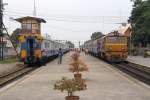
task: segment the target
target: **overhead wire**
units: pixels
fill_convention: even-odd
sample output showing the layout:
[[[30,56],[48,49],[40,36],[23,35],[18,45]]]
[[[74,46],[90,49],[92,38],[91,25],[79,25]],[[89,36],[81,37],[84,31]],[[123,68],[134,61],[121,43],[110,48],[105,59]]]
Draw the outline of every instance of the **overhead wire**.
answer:
[[[130,17],[128,16],[86,16],[72,15],[54,15],[50,14],[50,16],[49,13],[41,13],[38,15],[47,15],[45,16],[49,15],[49,16],[53,17],[51,16],[60,18],[64,17],[63,18],[65,17],[76,18],[84,18],[82,17],[87,18],[94,18],[105,17],[109,17],[113,18],[111,17],[115,18],[126,17]],[[5,10],[5,12],[15,13],[28,14],[32,14],[30,13],[22,13],[26,11],[22,11],[18,10],[20,11],[15,11]]]
[[[55,21],[70,22],[86,23],[99,23],[108,24],[112,24],[119,23],[120,22],[121,24],[121,20],[124,19],[126,20],[128,17],[126,16],[51,16],[53,15],[49,16],[46,15],[46,17],[44,16],[47,20]],[[16,16],[31,15],[28,13],[26,13],[14,11],[4,11],[9,15]],[[120,20],[119,22],[107,23],[103,23],[107,21],[106,20],[112,20],[110,21],[117,20],[117,21]]]
[[[75,30],[66,28],[62,28],[62,27],[47,25],[51,27],[48,28],[54,29],[63,30],[64,31],[77,32],[92,32],[96,30]],[[98,30],[97,29],[97,31],[98,31]],[[99,31],[100,31],[100,30],[99,29]]]
[[[121,22],[122,21],[116,22],[111,22],[113,23],[107,22],[106,23],[106,19],[108,19],[112,21],[114,21],[111,19],[114,19],[118,21],[119,20],[123,18],[125,18],[126,20],[127,16],[121,16],[123,17],[119,16],[46,16],[46,20],[52,21],[71,22],[86,23],[92,23],[101,24],[99,23],[104,24],[120,24]],[[5,14],[3,15],[6,15],[10,17],[13,16],[23,17],[24,16],[29,15],[29,13],[20,12],[16,11],[5,11]],[[51,29],[67,31],[74,32],[89,32],[92,30],[87,31],[89,30],[83,30],[85,31],[81,30],[76,30],[65,28],[60,27],[56,26],[50,26]]]

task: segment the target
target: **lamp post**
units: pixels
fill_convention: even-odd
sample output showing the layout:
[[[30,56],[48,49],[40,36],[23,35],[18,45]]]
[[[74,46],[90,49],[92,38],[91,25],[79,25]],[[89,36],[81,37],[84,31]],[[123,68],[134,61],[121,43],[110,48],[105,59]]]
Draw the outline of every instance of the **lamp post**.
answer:
[[[132,30],[130,33],[130,55],[132,55]]]

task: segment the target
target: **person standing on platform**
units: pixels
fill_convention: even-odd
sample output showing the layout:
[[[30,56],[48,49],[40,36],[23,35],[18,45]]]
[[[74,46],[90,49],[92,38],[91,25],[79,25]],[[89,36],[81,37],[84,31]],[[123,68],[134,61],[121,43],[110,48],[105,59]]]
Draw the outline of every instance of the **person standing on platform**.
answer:
[[[85,53],[87,56],[88,52],[88,49],[85,49]]]
[[[62,60],[63,52],[61,48],[59,48],[58,55],[58,64],[61,64],[62,62]]]

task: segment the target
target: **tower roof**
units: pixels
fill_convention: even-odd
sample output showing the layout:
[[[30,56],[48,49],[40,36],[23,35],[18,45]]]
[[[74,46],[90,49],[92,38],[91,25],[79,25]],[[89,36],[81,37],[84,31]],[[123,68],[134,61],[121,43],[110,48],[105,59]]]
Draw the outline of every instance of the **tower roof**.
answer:
[[[26,16],[26,17],[19,18],[15,19],[16,21],[21,22],[23,21],[21,20],[31,19],[32,20],[36,20],[41,23],[46,23],[46,21],[44,19],[35,17]]]

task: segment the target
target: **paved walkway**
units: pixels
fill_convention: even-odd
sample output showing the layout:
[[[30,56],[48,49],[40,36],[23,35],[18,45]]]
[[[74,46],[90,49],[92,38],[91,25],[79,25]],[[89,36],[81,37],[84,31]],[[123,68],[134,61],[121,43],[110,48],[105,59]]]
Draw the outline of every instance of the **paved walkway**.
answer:
[[[87,83],[87,87],[88,89],[84,91],[76,92],[75,94],[80,96],[80,100],[150,100],[150,87],[130,77],[114,68],[110,65],[96,58],[92,57],[88,55],[86,57],[83,53],[82,55],[82,59],[88,64],[89,68],[89,72],[85,72],[84,71],[83,76]],[[61,79],[62,76],[73,77],[73,74],[68,71],[68,67],[69,55],[68,53],[64,58],[62,66],[57,64],[57,59],[35,71],[21,79],[13,83],[2,89],[0,89],[0,100],[65,100],[65,97],[67,93],[62,93],[58,91],[53,90],[53,85],[56,80]]]
[[[149,58],[145,58],[141,56],[128,56],[128,59],[127,60],[134,63],[142,65],[149,67],[150,67],[150,58],[148,57]]]

